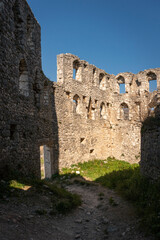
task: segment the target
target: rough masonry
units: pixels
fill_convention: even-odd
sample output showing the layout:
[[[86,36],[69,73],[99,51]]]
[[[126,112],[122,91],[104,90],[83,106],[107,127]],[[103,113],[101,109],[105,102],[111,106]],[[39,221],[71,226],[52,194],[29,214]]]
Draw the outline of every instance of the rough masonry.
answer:
[[[93,159],[105,159],[110,156],[131,162],[139,162],[141,159],[141,167],[143,174],[156,179],[160,174],[160,127],[159,123],[160,85],[160,68],[145,70],[137,74],[127,73],[121,73],[116,76],[108,73],[71,54],[60,54],[57,58],[57,82],[52,82],[44,75],[41,65],[41,46],[40,27],[33,15],[30,8],[25,0],[0,0],[0,7],[0,107],[1,111],[0,118],[0,166],[1,172],[5,173],[10,169],[15,170],[27,175],[32,175],[40,177],[40,147],[43,147],[45,160],[45,176],[49,177],[63,167],[82,161],[87,161]],[[154,81],[157,86],[157,91],[150,91],[150,83]],[[123,94],[121,91],[122,85],[125,90]]]

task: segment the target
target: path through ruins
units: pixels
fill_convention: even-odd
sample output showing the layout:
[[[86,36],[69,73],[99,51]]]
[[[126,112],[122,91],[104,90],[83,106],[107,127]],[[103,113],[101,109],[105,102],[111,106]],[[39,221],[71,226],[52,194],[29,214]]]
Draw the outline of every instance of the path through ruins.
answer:
[[[146,236],[138,231],[138,219],[134,216],[134,212],[131,206],[112,191],[97,185],[91,185],[71,184],[66,187],[69,191],[80,194],[83,200],[82,206],[65,216],[51,216],[48,214],[40,216],[35,213],[36,205],[35,206],[31,200],[25,203],[20,201],[18,202],[8,199],[8,201],[4,203],[0,203],[0,239],[3,240],[75,240],[73,239],[82,240],[102,240],[106,239],[113,240],[117,240],[121,239],[126,240],[151,240],[152,238]],[[42,202],[44,202],[48,200],[43,196]],[[37,204],[41,204],[38,201],[37,199]]]

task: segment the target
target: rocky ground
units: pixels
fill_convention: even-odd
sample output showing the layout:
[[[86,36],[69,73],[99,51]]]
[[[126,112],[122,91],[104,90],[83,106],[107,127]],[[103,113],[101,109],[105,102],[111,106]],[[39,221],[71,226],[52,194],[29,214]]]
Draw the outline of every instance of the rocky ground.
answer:
[[[100,240],[105,239],[116,240],[120,239],[129,240],[152,240],[155,238],[148,237],[138,230],[138,220],[135,215],[132,207],[118,196],[112,191],[95,184],[83,185],[77,182],[78,183],[69,184],[65,187],[70,191],[81,195],[83,201],[81,206],[66,215],[52,215],[48,214],[49,210],[49,200],[48,196],[37,194],[33,195],[33,191],[26,190],[24,197],[16,196],[6,199],[2,202],[0,202],[0,240],[75,240],[73,239],[82,240]],[[36,210],[45,208],[45,214],[41,215],[37,214]]]

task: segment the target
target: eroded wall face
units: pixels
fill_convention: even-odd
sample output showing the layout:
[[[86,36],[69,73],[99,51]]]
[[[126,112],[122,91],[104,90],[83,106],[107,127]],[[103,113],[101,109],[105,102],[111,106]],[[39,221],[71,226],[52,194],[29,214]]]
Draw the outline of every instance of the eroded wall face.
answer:
[[[57,141],[56,116],[54,112],[54,104],[52,84],[49,81],[42,73],[41,64],[40,28],[40,27],[33,15],[26,1],[4,0],[0,2],[0,22],[1,26],[0,35],[0,105],[1,112],[0,117],[0,169],[2,174],[7,174],[9,170],[21,172],[26,175],[34,175],[38,177],[40,176],[40,152],[39,148],[41,145],[50,144],[54,145],[54,141]],[[47,103],[45,101],[45,94],[46,90],[48,98]]]
[[[153,112],[152,115],[145,119],[142,126],[141,135],[141,163],[140,161],[141,170],[142,174],[154,180],[159,179],[160,175],[160,100],[159,93],[157,99],[158,104],[153,115]],[[160,91],[157,92],[160,93]]]
[[[1,111],[0,118],[0,173],[7,173],[9,169],[15,170],[26,175],[34,175],[40,178],[40,146],[46,145],[50,150],[50,169],[48,171],[50,176],[60,168],[68,166],[74,163],[95,159],[105,159],[110,156],[131,162],[139,162],[141,154],[141,168],[144,174],[151,176],[155,173],[159,174],[158,165],[159,167],[159,125],[153,129],[147,129],[144,135],[141,135],[141,127],[143,122],[149,117],[154,117],[157,106],[158,108],[160,92],[160,68],[146,70],[137,74],[127,73],[121,73],[116,76],[107,74],[106,72],[86,62],[71,54],[62,54],[57,57],[57,83],[53,83],[46,78],[42,71],[41,64],[40,27],[25,0],[1,0],[0,5],[0,106]],[[157,84],[157,91],[150,92],[150,81],[155,80]],[[124,92],[121,92],[121,85],[125,85]]]
[[[149,79],[155,77],[159,86],[159,69],[153,69],[147,70],[136,75],[131,73],[123,73],[116,76],[107,74],[103,71],[71,54],[60,54],[57,59],[57,83],[55,87],[56,110],[58,118],[59,136],[60,141],[59,150],[60,155],[59,158],[60,167],[68,166],[79,161],[85,161],[93,159],[104,159],[110,156],[131,162],[139,162],[141,157],[141,125],[145,118],[148,117],[151,106],[158,91],[149,92]],[[125,93],[120,93],[120,84],[125,83]]]

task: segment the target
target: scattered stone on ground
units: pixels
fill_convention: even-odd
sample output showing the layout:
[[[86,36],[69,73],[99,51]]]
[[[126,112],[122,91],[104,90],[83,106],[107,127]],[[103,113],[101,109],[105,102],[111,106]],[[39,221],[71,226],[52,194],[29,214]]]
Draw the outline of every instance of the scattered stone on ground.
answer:
[[[82,185],[73,183],[66,186],[67,190],[74,193],[77,193],[82,196],[83,202],[81,206],[66,215],[50,215],[49,210],[50,206],[46,207],[48,203],[48,196],[34,196],[30,194],[26,195],[25,200],[17,197],[13,197],[4,202],[0,202],[0,240],[55,240],[75,240],[73,239],[82,240],[103,240],[107,239],[112,240],[117,240],[121,239],[126,240],[153,240],[153,237],[148,237],[143,233],[138,230],[138,220],[131,205],[127,202],[123,200],[112,191],[97,185]],[[45,207],[46,214],[42,215],[38,215],[36,212],[37,209],[42,209]],[[108,202],[111,197],[119,205],[113,206]],[[104,193],[103,200],[98,196],[103,192]]]

